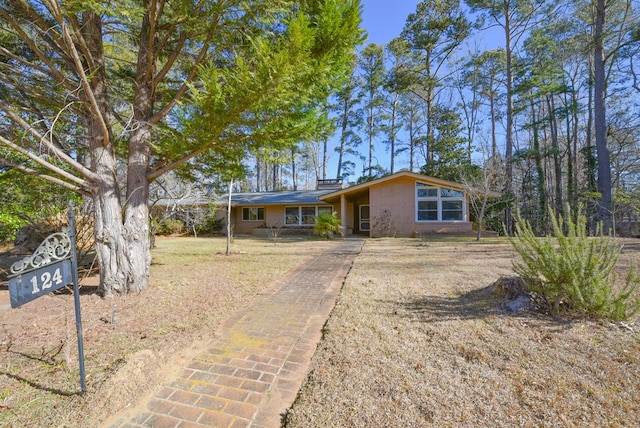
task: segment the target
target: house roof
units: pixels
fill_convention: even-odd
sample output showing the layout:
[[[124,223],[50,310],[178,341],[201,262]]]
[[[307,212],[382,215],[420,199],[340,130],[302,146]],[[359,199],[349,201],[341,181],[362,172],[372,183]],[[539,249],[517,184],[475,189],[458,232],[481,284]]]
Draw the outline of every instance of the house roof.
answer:
[[[402,171],[397,173],[356,185],[340,189],[305,190],[299,191],[281,191],[261,192],[233,193],[232,196],[231,206],[251,206],[313,204],[333,203],[339,200],[341,195],[349,196],[350,197],[367,191],[372,186],[382,184],[386,182],[399,179],[403,177],[408,177],[420,181],[457,190],[464,191],[462,184],[433,177],[407,171]],[[217,200],[217,204],[221,206],[227,206],[228,197],[222,196]]]
[[[284,191],[259,192],[243,193],[232,193],[231,206],[264,205],[315,204],[323,204],[319,197],[333,190],[327,189],[323,190]],[[228,197],[222,197],[217,201],[220,206],[227,206]]]
[[[205,195],[198,195],[196,196],[180,197],[172,198],[166,197],[155,200],[149,203],[151,207],[161,207],[184,206],[206,206],[210,202],[211,198]]]
[[[396,180],[402,177],[409,177],[419,181],[431,183],[436,185],[448,187],[457,190],[463,190],[462,185],[459,183],[454,182],[407,171],[402,171],[397,173],[366,182],[353,186],[327,193],[320,197],[321,200],[329,203],[338,200],[342,195],[351,196],[367,190],[372,186],[381,184],[389,181]]]

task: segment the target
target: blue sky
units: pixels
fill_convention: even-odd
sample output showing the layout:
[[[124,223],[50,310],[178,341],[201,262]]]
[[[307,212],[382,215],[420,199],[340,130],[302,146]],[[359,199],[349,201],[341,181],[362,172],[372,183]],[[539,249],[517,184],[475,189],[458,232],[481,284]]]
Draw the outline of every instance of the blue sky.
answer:
[[[368,40],[365,43],[387,44],[395,37],[399,36],[404,26],[407,16],[416,10],[416,5],[420,2],[417,0],[361,0],[363,11],[363,26],[369,36]]]

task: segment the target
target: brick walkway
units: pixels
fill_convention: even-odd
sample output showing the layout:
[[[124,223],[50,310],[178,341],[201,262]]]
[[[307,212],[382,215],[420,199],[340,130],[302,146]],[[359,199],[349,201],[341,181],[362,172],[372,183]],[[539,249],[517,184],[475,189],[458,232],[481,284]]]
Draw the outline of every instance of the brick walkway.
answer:
[[[298,267],[274,283],[268,290],[257,296],[245,307],[225,322],[221,336],[214,341],[211,348],[194,359],[182,372],[180,376],[156,392],[140,414],[124,414],[111,428],[157,427],[244,427],[265,428],[280,427],[283,415],[294,401],[307,373],[311,358],[321,337],[321,330],[335,303],[344,279],[363,244],[363,240],[354,238],[340,241],[330,250]]]

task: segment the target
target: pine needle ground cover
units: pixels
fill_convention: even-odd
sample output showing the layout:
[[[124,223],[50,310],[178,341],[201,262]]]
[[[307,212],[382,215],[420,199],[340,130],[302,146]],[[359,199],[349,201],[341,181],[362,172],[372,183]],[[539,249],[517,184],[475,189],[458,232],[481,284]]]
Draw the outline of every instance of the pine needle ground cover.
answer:
[[[502,309],[503,298],[493,293],[491,286],[500,276],[513,276],[512,263],[515,253],[508,241],[444,242],[382,239],[368,240],[349,274],[336,307],[326,325],[323,339],[314,357],[308,380],[287,417],[287,428],[318,427],[434,427],[543,426],[581,427],[586,426],[635,426],[640,418],[640,324],[615,322],[554,317],[534,312],[511,313]],[[623,273],[640,253],[640,242],[626,241],[620,260]]]

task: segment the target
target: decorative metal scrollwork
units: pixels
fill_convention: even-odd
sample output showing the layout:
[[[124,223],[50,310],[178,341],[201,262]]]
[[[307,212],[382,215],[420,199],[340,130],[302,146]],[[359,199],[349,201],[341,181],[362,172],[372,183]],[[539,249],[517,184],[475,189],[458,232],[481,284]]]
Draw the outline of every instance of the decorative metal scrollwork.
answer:
[[[69,258],[71,250],[71,242],[68,234],[64,232],[58,232],[50,235],[42,242],[32,255],[25,258],[12,264],[10,269],[11,275],[17,275]]]

